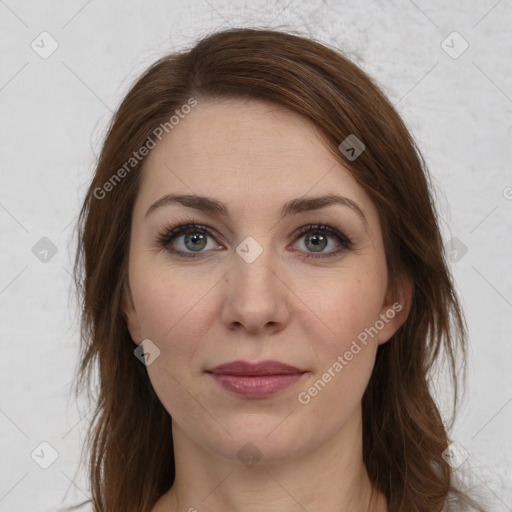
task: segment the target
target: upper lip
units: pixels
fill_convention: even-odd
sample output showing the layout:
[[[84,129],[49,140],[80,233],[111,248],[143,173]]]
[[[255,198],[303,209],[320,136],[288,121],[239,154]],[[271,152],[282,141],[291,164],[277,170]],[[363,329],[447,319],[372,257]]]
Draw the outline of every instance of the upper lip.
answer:
[[[228,375],[279,375],[288,374],[305,373],[305,371],[284,363],[277,361],[269,360],[253,363],[239,360],[219,365],[207,371],[208,373]]]

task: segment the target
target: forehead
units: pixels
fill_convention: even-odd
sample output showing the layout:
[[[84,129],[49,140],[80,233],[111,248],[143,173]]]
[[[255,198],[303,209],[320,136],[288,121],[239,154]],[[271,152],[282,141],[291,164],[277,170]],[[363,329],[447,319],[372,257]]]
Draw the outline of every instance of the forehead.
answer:
[[[264,212],[275,211],[286,201],[297,197],[338,193],[358,203],[372,223],[377,215],[373,203],[351,174],[329,150],[311,122],[303,116],[282,107],[263,101],[226,100],[222,101],[201,101],[159,142],[146,159],[137,204],[147,207],[165,194],[173,192],[212,196],[229,205],[229,209],[235,212],[248,209]]]

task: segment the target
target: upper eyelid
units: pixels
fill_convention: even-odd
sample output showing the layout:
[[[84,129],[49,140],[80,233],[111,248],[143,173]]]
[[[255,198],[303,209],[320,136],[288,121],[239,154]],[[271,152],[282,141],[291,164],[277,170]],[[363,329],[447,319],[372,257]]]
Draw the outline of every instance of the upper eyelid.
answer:
[[[309,223],[301,226],[295,229],[293,235],[296,239],[301,238],[310,231],[313,232],[316,230],[325,232],[329,237],[337,239],[342,239],[336,241],[343,246],[344,239],[349,246],[353,246],[353,241],[341,230],[326,223]],[[164,229],[159,236],[159,239],[174,231],[177,231],[171,236],[174,239],[181,237],[187,229],[191,230],[206,231],[207,236],[214,236],[216,233],[222,241],[225,239],[215,228],[195,221],[188,221],[190,222],[177,223],[174,227],[164,228]]]
[[[304,212],[309,212],[320,211],[335,204],[340,204],[350,209],[357,214],[362,221],[364,225],[365,230],[368,231],[369,225],[368,220],[359,205],[351,199],[334,194],[330,194],[322,196],[316,197],[297,198],[289,201],[282,206],[279,221],[283,220],[287,216]],[[229,211],[226,205],[213,198],[191,195],[167,194],[151,205],[144,216],[146,217],[154,210],[160,207],[173,204],[180,204],[188,208],[192,208],[204,212],[209,212],[215,215],[218,219],[229,216]]]
[[[177,223],[174,227],[164,227],[162,232],[166,233],[175,230],[182,229],[184,230],[188,228],[193,229],[195,228],[211,232],[211,233],[218,234],[221,238],[225,238],[217,229],[207,224],[204,224],[200,222],[190,222]],[[346,236],[341,229],[335,227],[330,225],[326,222],[318,222],[316,223],[307,223],[296,228],[293,231],[294,234],[300,234],[302,231],[310,229],[312,230],[316,229],[323,230],[332,230],[337,232],[341,235]]]

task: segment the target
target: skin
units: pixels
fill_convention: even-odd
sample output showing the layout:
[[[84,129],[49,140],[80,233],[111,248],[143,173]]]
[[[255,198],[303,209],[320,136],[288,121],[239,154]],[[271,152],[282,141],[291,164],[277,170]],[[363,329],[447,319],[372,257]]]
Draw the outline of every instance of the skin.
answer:
[[[309,121],[293,112],[263,101],[201,101],[148,155],[133,213],[129,262],[129,290],[123,301],[123,313],[135,345],[149,338],[161,352],[147,368],[152,385],[173,421],[176,479],[172,488],[160,498],[153,511],[249,512],[387,511],[385,496],[379,493],[370,501],[370,482],[363,462],[361,400],[373,368],[378,345],[387,342],[405,320],[410,307],[411,283],[387,289],[386,261],[378,213],[370,198],[328,149]],[[239,358],[250,361],[278,360],[308,371],[299,382],[267,398],[245,398],[224,390],[204,370]],[[359,334],[388,312],[396,301],[403,306],[328,384],[305,405],[298,402],[298,394],[309,389],[350,347]],[[347,206],[332,205],[316,211],[301,212],[278,221],[279,207],[290,199],[328,194],[337,193],[357,203],[366,217],[369,227]],[[173,255],[155,242],[161,230],[194,221],[214,229],[205,246],[196,241],[185,244],[183,233],[175,238],[171,246],[192,255],[198,246],[201,252],[195,259]],[[227,205],[231,215],[225,218],[177,204],[157,208],[144,218],[149,207],[168,192],[212,196]],[[307,258],[317,253],[307,234],[295,234],[298,227],[322,223],[333,227],[353,241],[352,249],[344,249],[331,234],[319,253],[326,255],[342,248],[343,252],[325,258]],[[264,251],[250,264],[235,251],[247,236],[253,237]],[[250,441],[262,458],[250,468],[239,459],[237,452]]]

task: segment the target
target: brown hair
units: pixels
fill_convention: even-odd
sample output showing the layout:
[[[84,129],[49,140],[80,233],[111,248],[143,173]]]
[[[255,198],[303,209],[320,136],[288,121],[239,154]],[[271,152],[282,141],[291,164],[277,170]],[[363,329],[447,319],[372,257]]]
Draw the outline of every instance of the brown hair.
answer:
[[[444,423],[429,389],[430,372],[444,354],[454,388],[454,411],[457,404],[457,360],[466,355],[466,327],[446,260],[426,164],[402,120],[376,84],[367,75],[340,52],[309,38],[276,30],[235,28],[210,34],[188,50],[167,55],[150,66],[131,88],[112,119],[79,219],[79,240],[74,272],[81,303],[81,357],[75,392],[80,393],[97,363],[99,386],[86,442],[94,512],[148,512],[173,483],[175,474],[170,416],[157,398],[144,365],[134,356],[134,345],[121,312],[121,301],[127,285],[127,264],[132,210],[144,164],[144,157],[128,169],[125,164],[145,145],[158,126],[168,123],[169,117],[192,98],[201,99],[235,98],[268,100],[305,116],[314,123],[329,148],[374,201],[380,216],[390,284],[408,275],[414,284],[412,304],[407,320],[388,342],[379,347],[373,373],[363,398],[363,456],[371,482],[386,495],[390,512],[440,511],[452,495],[482,510],[453,484],[453,471],[441,455],[450,443]],[[347,161],[337,147],[352,133],[367,146],[364,152],[354,161]],[[111,181],[115,173],[125,165],[121,180]],[[109,194],[98,193],[110,179]]]

